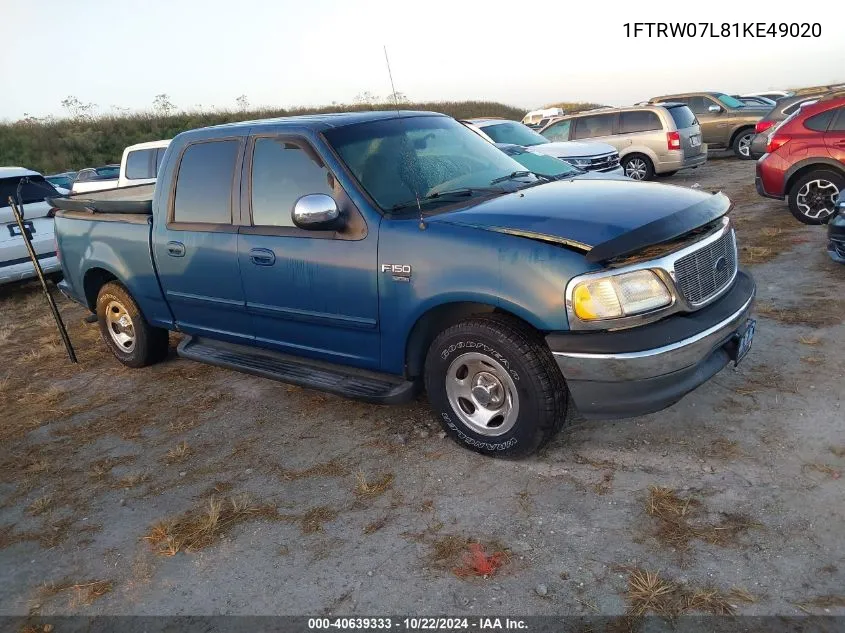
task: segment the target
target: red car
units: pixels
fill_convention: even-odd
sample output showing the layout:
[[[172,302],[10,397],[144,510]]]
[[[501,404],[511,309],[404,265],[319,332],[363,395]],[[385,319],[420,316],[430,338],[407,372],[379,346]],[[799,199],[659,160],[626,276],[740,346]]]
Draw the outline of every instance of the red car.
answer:
[[[833,215],[836,203],[845,186],[845,94],[836,93],[800,109],[784,121],[770,133],[765,153],[757,162],[756,188],[760,195],[780,199],[787,197],[790,210],[797,219],[806,224],[823,224]]]

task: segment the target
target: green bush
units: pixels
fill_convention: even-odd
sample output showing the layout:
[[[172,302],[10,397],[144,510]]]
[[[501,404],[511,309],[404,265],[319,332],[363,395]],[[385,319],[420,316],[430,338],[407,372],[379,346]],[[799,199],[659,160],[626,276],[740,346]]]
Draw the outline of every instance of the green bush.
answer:
[[[344,111],[389,110],[395,108],[394,104],[341,105],[307,108],[204,112],[187,112],[165,115],[148,113],[123,116],[106,116],[87,119],[25,120],[14,123],[0,124],[0,165],[26,167],[47,174],[119,162],[125,147],[136,143],[169,138],[190,129],[239,121],[286,116]],[[401,109],[435,111],[459,118],[489,116],[520,120],[524,114],[523,110],[500,103],[480,101],[462,101],[458,102],[401,103]]]

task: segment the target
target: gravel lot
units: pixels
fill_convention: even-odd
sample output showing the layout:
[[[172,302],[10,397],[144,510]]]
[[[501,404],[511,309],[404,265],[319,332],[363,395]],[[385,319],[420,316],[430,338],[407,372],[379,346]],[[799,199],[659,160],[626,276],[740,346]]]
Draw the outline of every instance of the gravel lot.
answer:
[[[173,358],[143,371],[124,369],[108,352],[81,308],[62,299],[60,305],[81,359],[78,368],[68,364],[43,299],[34,284],[0,289],[0,615],[102,614],[622,614],[627,612],[732,611],[743,614],[845,613],[845,480],[845,435],[842,397],[845,269],[827,260],[823,228],[798,225],[783,203],[757,197],[753,185],[754,163],[714,159],[701,169],[666,179],[670,183],[723,191],[732,197],[744,263],[758,281],[758,329],[753,350],[737,371],[730,368],[665,412],[624,421],[572,421],[541,455],[518,463],[480,457],[444,439],[424,400],[404,407],[376,407]]]

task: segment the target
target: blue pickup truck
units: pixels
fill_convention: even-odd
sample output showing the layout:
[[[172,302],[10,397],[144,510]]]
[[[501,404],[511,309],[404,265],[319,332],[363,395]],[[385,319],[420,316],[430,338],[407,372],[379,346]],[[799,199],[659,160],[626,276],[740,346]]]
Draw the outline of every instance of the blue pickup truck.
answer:
[[[318,115],[238,123],[184,132],[170,143],[154,188],[57,199],[56,234],[64,276],[61,290],[96,314],[104,339],[120,362],[137,368],[166,358],[169,330],[184,333],[177,352],[185,358],[378,403],[398,403],[414,398],[423,385],[436,417],[457,442],[485,454],[514,457],[529,455],[561,428],[571,406],[589,418],[629,417],[666,408],[748,351],[755,326],[749,317],[756,288],[751,278],[738,269],[736,238],[727,215],[732,203],[723,195],[660,184],[578,176],[553,181],[535,175],[453,119],[436,113],[396,111]]]

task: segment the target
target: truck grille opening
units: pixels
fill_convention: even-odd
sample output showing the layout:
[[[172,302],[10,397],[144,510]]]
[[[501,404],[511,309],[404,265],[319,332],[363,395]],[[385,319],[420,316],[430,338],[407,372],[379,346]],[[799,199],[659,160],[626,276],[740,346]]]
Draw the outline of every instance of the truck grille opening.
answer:
[[[690,304],[697,306],[706,302],[726,287],[735,276],[737,269],[737,252],[734,231],[730,229],[726,234],[717,240],[677,260],[674,265],[677,286]]]

